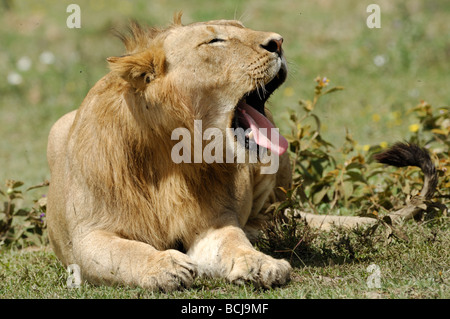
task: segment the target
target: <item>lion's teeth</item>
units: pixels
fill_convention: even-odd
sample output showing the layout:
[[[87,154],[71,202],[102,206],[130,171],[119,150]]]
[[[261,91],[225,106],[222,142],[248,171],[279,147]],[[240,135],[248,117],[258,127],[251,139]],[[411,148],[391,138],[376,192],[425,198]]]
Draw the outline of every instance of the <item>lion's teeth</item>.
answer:
[[[247,137],[250,139],[254,138],[253,137],[253,131],[250,131],[252,132],[248,133]]]

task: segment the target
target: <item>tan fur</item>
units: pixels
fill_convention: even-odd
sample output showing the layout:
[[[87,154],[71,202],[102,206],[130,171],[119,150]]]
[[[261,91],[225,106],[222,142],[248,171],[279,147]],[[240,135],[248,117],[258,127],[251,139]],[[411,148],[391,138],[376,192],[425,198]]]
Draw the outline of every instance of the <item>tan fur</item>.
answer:
[[[65,265],[78,264],[84,279],[94,283],[136,285],[152,289],[170,290],[190,286],[197,274],[221,277],[237,283],[248,281],[266,287],[283,284],[289,279],[290,267],[286,261],[275,259],[255,250],[246,235],[254,237],[266,218],[264,211],[276,197],[276,186],[290,187],[290,171],[287,153],[281,157],[278,175],[260,175],[260,164],[186,164],[175,164],[171,159],[171,150],[177,141],[171,141],[171,131],[182,126],[193,132],[194,119],[203,120],[203,129],[214,127],[224,130],[229,126],[234,108],[243,94],[267,83],[278,71],[280,60],[260,46],[267,39],[279,35],[246,29],[239,22],[221,20],[183,26],[178,15],[173,25],[166,29],[144,29],[133,23],[130,36],[122,36],[128,53],[122,57],[108,57],[111,71],[92,88],[77,111],[67,114],[54,125],[49,135],[48,160],[52,176],[48,198],[48,227],[51,244],[57,256]],[[227,38],[226,44],[204,45],[214,37]],[[186,253],[179,250],[182,246]]]

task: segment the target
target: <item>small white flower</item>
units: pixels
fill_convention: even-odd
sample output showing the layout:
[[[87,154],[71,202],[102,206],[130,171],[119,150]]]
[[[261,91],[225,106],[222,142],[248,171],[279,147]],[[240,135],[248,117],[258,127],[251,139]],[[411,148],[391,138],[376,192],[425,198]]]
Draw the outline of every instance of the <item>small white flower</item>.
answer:
[[[442,127],[442,128],[446,129],[450,129],[450,118],[449,120],[448,118],[444,120],[441,125]]]
[[[49,51],[45,51],[43,52],[42,52],[39,58],[41,62],[41,63],[49,65],[54,63],[55,61],[55,57],[53,53]]]
[[[375,56],[375,57],[373,61],[375,65],[379,67],[383,66],[386,62],[386,58],[382,55],[379,55]]]
[[[26,56],[22,56],[17,62],[17,68],[21,71],[28,71],[31,67],[32,63],[30,58]]]
[[[23,78],[22,77],[19,73],[15,72],[10,72],[7,77],[7,80],[9,84],[14,85],[18,85],[22,83],[23,82]]]
[[[411,97],[416,98],[418,97],[420,92],[418,91],[420,90],[413,88],[415,89],[412,89],[408,91],[408,95]]]
[[[374,190],[375,193],[379,193],[383,192],[383,188],[381,184],[376,184],[376,186]]]

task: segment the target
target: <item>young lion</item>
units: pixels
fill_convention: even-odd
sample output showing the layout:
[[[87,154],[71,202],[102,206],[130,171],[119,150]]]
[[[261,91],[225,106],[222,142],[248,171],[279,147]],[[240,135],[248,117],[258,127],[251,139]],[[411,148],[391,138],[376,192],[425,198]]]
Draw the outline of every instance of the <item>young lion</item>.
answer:
[[[52,175],[48,198],[48,227],[51,245],[59,259],[66,265],[79,264],[83,279],[94,283],[132,285],[167,291],[190,286],[197,275],[225,278],[234,283],[253,282],[256,286],[269,287],[285,284],[289,279],[291,268],[287,261],[275,259],[254,249],[250,242],[268,217],[264,213],[267,207],[277,199],[279,185],[288,188],[291,182],[286,140],[274,129],[273,122],[264,105],[270,94],[284,82],[287,72],[282,46],[283,38],[275,33],[252,31],[237,21],[213,21],[182,26],[179,15],[168,29],[143,28],[135,24],[131,25],[131,36],[121,36],[127,50],[126,56],[108,58],[111,71],[90,90],[79,109],[64,116],[54,125],[49,135],[48,160]],[[201,121],[203,131],[213,128],[223,134],[222,155],[231,150],[245,152],[247,160],[243,163],[220,161],[208,163],[204,160],[175,163],[171,156],[176,141],[172,140],[174,130],[181,128],[195,136],[194,122]],[[277,174],[262,174],[263,164],[248,161],[251,154],[269,149],[279,163]],[[194,141],[183,140],[187,149],[195,150],[186,157],[193,158],[197,155]],[[241,129],[249,133],[244,139],[230,135],[231,130]],[[203,149],[207,144],[205,139],[200,142]]]

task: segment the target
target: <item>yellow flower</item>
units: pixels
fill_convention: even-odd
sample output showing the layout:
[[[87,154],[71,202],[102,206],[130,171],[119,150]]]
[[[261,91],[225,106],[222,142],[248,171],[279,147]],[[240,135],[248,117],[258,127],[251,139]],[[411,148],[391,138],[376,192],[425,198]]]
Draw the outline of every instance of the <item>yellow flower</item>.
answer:
[[[372,115],[372,121],[375,122],[375,123],[380,121],[381,119],[380,115],[375,113],[375,114]]]
[[[284,96],[289,97],[293,96],[294,94],[294,89],[291,87],[286,87],[283,92]]]
[[[368,150],[369,152],[370,147],[370,146],[371,145],[367,144],[363,146],[363,150],[367,152]]]
[[[380,143],[380,146],[383,148],[387,148],[388,147],[388,143],[384,141]]]
[[[411,124],[409,127],[409,131],[414,133],[418,131],[420,128],[420,124],[414,123],[416,124]]]

